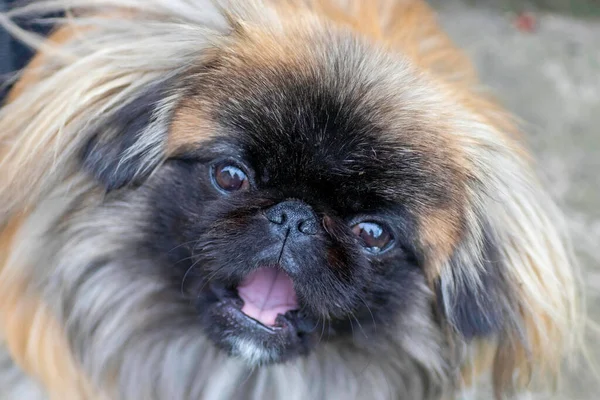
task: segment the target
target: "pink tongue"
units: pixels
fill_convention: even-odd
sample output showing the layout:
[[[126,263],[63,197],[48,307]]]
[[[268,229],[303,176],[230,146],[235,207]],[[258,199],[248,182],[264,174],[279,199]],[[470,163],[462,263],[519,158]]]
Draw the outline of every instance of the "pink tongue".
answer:
[[[267,267],[263,267],[258,269],[247,276],[238,287],[238,294],[244,302],[241,312],[267,326],[273,326],[278,315],[284,314],[288,311],[297,309],[298,305],[295,291],[291,280],[286,273],[277,268]]]

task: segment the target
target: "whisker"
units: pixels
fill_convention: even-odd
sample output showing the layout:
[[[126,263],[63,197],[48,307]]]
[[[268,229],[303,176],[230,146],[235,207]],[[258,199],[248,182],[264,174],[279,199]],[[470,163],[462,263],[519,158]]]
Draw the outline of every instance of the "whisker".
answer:
[[[325,329],[325,320],[323,317],[322,328],[321,334],[319,339],[319,343],[321,343],[322,340],[324,335]],[[321,323],[321,316],[319,316],[318,323]]]
[[[183,246],[186,246],[193,243],[198,243],[198,239],[197,239],[182,243],[176,246],[169,250],[169,252],[170,252],[179,248]]]
[[[376,323],[372,312],[370,308],[362,296],[358,295],[358,297],[366,307],[369,312],[370,315],[374,326],[374,329],[376,329]]]
[[[351,312],[351,316],[357,323],[365,338],[366,339],[368,339],[368,336],[357,318],[353,312]]]
[[[175,262],[172,266],[176,266],[178,264],[183,262],[188,261],[194,258],[193,254],[192,256],[183,258]]]
[[[352,334],[352,338],[355,339],[355,333],[351,317],[349,316],[348,315],[348,320],[351,326]]]
[[[199,262],[201,260],[198,260],[192,264],[186,271],[186,272],[183,277],[182,280],[180,287],[180,289],[182,296],[185,296],[184,291],[184,287],[185,281],[189,273]]]
[[[245,385],[250,379],[256,370],[257,369],[255,366],[251,366],[253,367],[250,367],[249,371],[245,379],[240,382],[239,381],[238,389],[241,389],[243,385]]]
[[[361,380],[359,381],[364,381],[366,378],[366,372],[372,362],[373,356],[372,354],[369,354],[364,367],[359,373],[357,377]],[[359,387],[363,386],[359,384],[358,387]]]
[[[319,317],[316,323],[310,330],[310,332],[313,332],[318,326],[320,321],[320,317]]]
[[[199,288],[198,292],[201,292],[210,282],[220,271],[220,269],[216,269],[218,270],[214,271],[206,277],[205,281],[201,287]]]

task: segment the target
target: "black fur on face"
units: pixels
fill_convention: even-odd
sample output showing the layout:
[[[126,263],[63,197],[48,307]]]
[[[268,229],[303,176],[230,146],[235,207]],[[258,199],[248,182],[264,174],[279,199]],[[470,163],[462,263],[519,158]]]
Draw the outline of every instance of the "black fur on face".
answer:
[[[205,66],[185,92],[180,111],[210,117],[211,135],[198,146],[189,146],[157,169],[145,186],[150,187],[151,222],[145,249],[157,255],[168,255],[167,269],[173,276],[174,290],[180,291],[197,311],[206,333],[218,346],[254,365],[284,361],[312,351],[321,340],[360,340],[393,328],[398,334],[398,321],[415,304],[424,304],[422,285],[425,280],[415,221],[422,209],[451,204],[456,185],[442,167],[413,145],[419,128],[413,123],[406,125],[405,142],[390,134],[384,115],[391,112],[387,100],[374,98],[370,85],[355,84],[352,76],[328,82],[320,75],[302,74],[288,70],[236,72],[216,62]],[[240,290],[250,278],[265,271],[293,285],[293,303],[269,323],[248,316]],[[375,223],[390,234],[390,245],[378,252],[370,251],[352,228],[362,222]],[[244,190],[230,191],[217,188],[215,173],[223,164],[245,173]],[[432,308],[421,310],[425,319],[432,318]],[[310,226],[303,234],[301,226]],[[211,106],[201,111],[202,104]]]
[[[305,99],[289,91],[289,102],[281,103],[279,126],[267,120],[269,115],[253,114],[251,103],[246,105],[243,117],[223,104],[220,120],[221,135],[196,150],[169,161],[152,180],[155,230],[150,245],[162,253],[167,253],[183,292],[195,306],[210,337],[226,350],[239,355],[241,342],[259,348],[259,363],[282,361],[308,352],[323,338],[331,340],[364,334],[393,325],[397,316],[410,304],[424,275],[417,262],[413,216],[399,198],[408,194],[395,189],[402,173],[411,185],[418,185],[418,178],[413,176],[409,158],[393,151],[372,133],[380,129],[354,110],[353,104],[339,105],[331,97],[321,96]],[[278,318],[275,328],[265,326],[240,313],[243,302],[236,293],[236,289],[247,275],[262,267],[280,268],[292,280],[299,308]],[[282,204],[294,204],[311,214],[315,221],[313,234],[307,235],[290,233],[282,234],[269,219],[269,212]],[[364,221],[376,222],[390,231],[393,238],[389,248],[379,254],[370,253],[352,231],[351,226]],[[248,190],[226,193],[216,187],[213,177],[216,165],[231,163],[245,171],[249,181]],[[296,113],[297,101],[303,101],[304,112]]]
[[[214,185],[211,178],[213,162],[225,159],[241,160],[242,151],[207,152],[192,159],[169,161],[153,180],[153,230],[149,244],[152,250],[167,254],[177,283],[196,308],[210,337],[227,350],[236,354],[240,340],[262,344],[261,363],[282,361],[311,350],[319,340],[351,336],[353,331],[383,329],[394,322],[392,316],[402,311],[416,289],[416,277],[421,274],[409,241],[411,225],[410,217],[403,208],[386,202],[372,203],[369,209],[352,211],[353,205],[361,200],[350,192],[342,197],[310,188],[310,178],[306,185],[298,184],[295,191],[286,191],[253,172],[250,190],[241,193],[223,194]],[[239,312],[243,302],[236,294],[237,285],[252,271],[267,266],[282,269],[292,280],[298,299],[299,309],[285,314],[275,330],[264,326]],[[315,235],[282,235],[273,230],[267,214],[275,205],[287,203],[288,199],[312,209],[318,222]],[[381,221],[393,230],[394,241],[389,250],[377,255],[368,253],[349,227],[357,221]],[[256,160],[254,165],[248,160],[243,163],[249,171],[262,167],[262,172],[277,176],[277,171],[267,169]],[[353,186],[351,178],[343,179],[332,174],[331,179],[338,179],[341,185]],[[215,143],[207,148],[229,148]]]

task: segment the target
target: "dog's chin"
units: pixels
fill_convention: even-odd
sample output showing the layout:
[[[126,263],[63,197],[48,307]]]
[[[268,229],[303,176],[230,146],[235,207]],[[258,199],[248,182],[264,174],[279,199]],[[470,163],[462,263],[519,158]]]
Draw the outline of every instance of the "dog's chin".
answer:
[[[219,347],[232,356],[237,358],[252,366],[280,363],[309,353],[316,343],[316,319],[307,315],[301,309],[291,280],[284,271],[275,267],[262,267],[252,272],[237,285],[230,286],[225,283],[214,280],[209,283],[198,300],[197,306],[210,339]]]

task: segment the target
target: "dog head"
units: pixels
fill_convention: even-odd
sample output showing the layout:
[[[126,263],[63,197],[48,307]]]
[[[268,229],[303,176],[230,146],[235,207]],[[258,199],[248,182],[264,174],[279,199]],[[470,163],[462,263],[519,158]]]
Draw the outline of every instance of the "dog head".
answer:
[[[65,66],[49,73],[41,82],[62,83],[68,107],[83,99],[67,96],[70,87],[100,94],[73,110],[65,123],[66,141],[51,135],[55,126],[40,128],[33,117],[13,124],[42,131],[43,140],[59,146],[58,168],[48,173],[41,155],[34,182],[40,182],[35,213],[57,217],[47,221],[43,249],[28,257],[49,260],[50,266],[34,277],[64,330],[75,358],[97,385],[115,378],[125,394],[140,395],[134,382],[160,376],[142,393],[172,393],[176,381],[183,393],[200,393],[210,376],[207,372],[227,354],[253,367],[305,359],[326,359],[331,351],[385,359],[382,365],[407,364],[426,380],[451,381],[452,371],[465,365],[460,346],[486,340],[497,351],[496,386],[508,386],[514,370],[531,366],[535,357],[553,359],[547,340],[561,339],[565,323],[572,318],[573,287],[560,236],[550,218],[551,205],[532,177],[514,139],[493,122],[494,109],[467,89],[435,78],[433,65],[420,66],[418,56],[404,52],[318,7],[260,5],[231,11],[216,22],[218,31],[171,32],[180,18],[143,9],[133,18],[110,17],[63,45],[90,62],[100,77],[80,76],[78,82],[67,82],[76,74]],[[17,110],[29,96],[39,99],[41,113],[56,113],[47,88],[39,84],[6,108]],[[111,80],[100,71],[116,69],[126,59],[125,68]],[[111,53],[107,58],[98,54],[98,48]],[[8,186],[24,178],[15,174]]]

